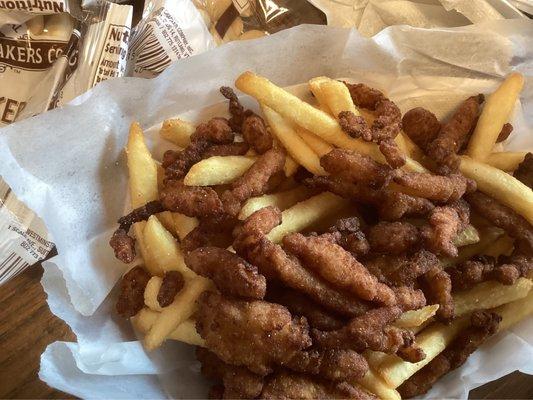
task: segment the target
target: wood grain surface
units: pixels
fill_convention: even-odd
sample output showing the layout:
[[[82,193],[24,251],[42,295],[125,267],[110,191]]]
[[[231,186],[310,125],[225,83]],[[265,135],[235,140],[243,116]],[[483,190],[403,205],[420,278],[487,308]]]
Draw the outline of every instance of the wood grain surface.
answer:
[[[73,397],[49,387],[43,382],[39,380],[38,373],[40,356],[45,349],[47,345],[57,340],[68,341],[75,341],[75,336],[64,322],[51,314],[46,303],[46,296],[39,282],[42,275],[42,266],[34,266],[0,288],[0,398],[33,399],[60,399]],[[519,373],[514,373],[490,383],[471,392],[470,399],[533,399],[533,377]]]

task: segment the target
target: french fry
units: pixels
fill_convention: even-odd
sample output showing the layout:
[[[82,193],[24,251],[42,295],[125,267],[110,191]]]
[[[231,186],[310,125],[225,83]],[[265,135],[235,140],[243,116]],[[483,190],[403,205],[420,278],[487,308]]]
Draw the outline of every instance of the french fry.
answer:
[[[157,299],[161,286],[162,282],[162,278],[158,276],[153,276],[148,282],[145,289],[144,294],[144,302],[147,307],[152,310],[160,313],[163,309],[160,305]]]
[[[196,278],[198,276],[185,265],[182,252],[178,244],[172,234],[165,229],[155,216],[151,216],[147,222],[143,234],[148,257],[151,262],[146,265],[149,270],[152,274],[161,276],[166,271],[179,271],[183,276],[185,280]]]
[[[371,369],[369,369],[363,378],[357,381],[359,384],[366,389],[377,396],[381,399],[394,400],[401,400],[400,394],[394,389],[387,385],[387,383]]]
[[[293,158],[286,154],[286,158],[284,168],[284,172],[286,177],[290,177],[295,174],[299,166],[299,165]]]
[[[520,278],[512,285],[504,285],[495,281],[488,281],[480,283],[468,290],[457,293],[453,295],[456,316],[460,316],[468,314],[477,309],[485,309],[494,308],[499,306],[525,297],[530,291],[533,283],[530,279],[524,278]]]
[[[205,347],[205,342],[197,332],[195,326],[196,322],[192,319],[187,319],[180,324],[176,329],[171,332],[167,338],[170,339],[180,341],[189,344]],[[159,313],[151,310],[147,308],[143,308],[137,315],[131,318],[131,320],[134,326],[139,332],[144,334],[149,331],[159,316]]]
[[[232,182],[236,179],[244,174],[254,163],[256,159],[245,156],[215,156],[200,161],[192,166],[183,181],[185,185],[194,186],[206,186],[227,184]]]
[[[474,159],[482,161],[486,159],[492,151],[494,145],[503,126],[509,119],[514,107],[519,94],[524,84],[524,79],[522,75],[518,73],[511,73],[505,80],[486,100],[482,111],[473,134],[470,139],[467,150],[467,154]]]
[[[284,210],[309,197],[309,190],[303,186],[299,186],[294,189],[267,195],[251,198],[245,202],[238,216],[241,221],[245,219],[254,212],[262,208],[270,206],[274,206],[283,211]]]
[[[172,213],[173,220],[174,224],[174,228],[179,239],[183,240],[187,234],[191,232],[193,229],[197,227],[199,223],[198,219],[193,217],[189,217],[183,214],[179,213]]]
[[[321,167],[319,158],[316,154],[301,138],[295,131],[291,123],[287,121],[277,113],[267,106],[262,105],[261,107],[267,122],[274,134],[294,160],[312,173],[318,175],[326,175],[326,171]]]
[[[326,104],[331,111],[334,117],[337,118],[339,113],[343,111],[349,111],[357,115],[361,115],[359,111],[355,106],[350,95],[348,88],[343,83],[333,79],[325,77],[318,77],[310,80],[309,85],[310,89],[315,97],[318,99],[320,104]]]
[[[407,329],[420,326],[434,316],[439,307],[438,303],[437,304],[429,305],[417,310],[411,310],[403,313],[394,323],[396,327]]]
[[[139,124],[135,122],[131,124],[128,142],[126,148],[127,161],[129,174],[129,183],[132,208],[137,208],[151,201],[158,199],[157,172],[157,164],[153,159],[145,143],[143,133]]]
[[[483,230],[483,231],[480,235],[480,240],[476,243],[459,248],[458,256],[453,258],[441,258],[440,261],[444,268],[454,265],[459,264],[471,258],[475,255],[480,254],[485,254],[484,251],[492,245],[499,237],[503,235],[503,232],[500,228],[491,227]]]
[[[437,323],[433,324],[416,336],[416,344],[427,354],[425,359],[417,363],[411,363],[403,360],[395,355],[389,355],[384,359],[379,367],[378,373],[390,387],[395,388],[399,386],[406,380],[426,365],[440,353],[455,338],[458,333],[468,325],[469,321],[467,317],[463,317],[455,320],[448,325]]]
[[[175,226],[173,217],[172,212],[168,211],[165,211],[160,213],[156,214],[156,216],[159,222],[164,226],[166,230],[173,234],[175,236],[177,236],[177,233],[175,229]]]
[[[502,170],[507,172],[511,172],[516,170],[518,166],[524,159],[526,152],[497,152],[487,155],[486,163],[494,167]]]
[[[458,234],[453,241],[455,246],[460,247],[473,244],[479,242],[480,240],[479,232],[477,230],[473,225],[468,225],[465,229]]]
[[[310,132],[305,129],[298,126],[294,126],[297,133],[308,146],[320,157],[330,152],[334,147],[332,146],[321,138]]]
[[[496,258],[500,256],[500,255],[504,255],[508,256],[512,253],[514,245],[514,239],[505,234],[501,236],[483,251],[483,255],[491,256]]]
[[[250,95],[258,100],[260,104],[264,104],[283,116],[320,137],[326,141],[339,147],[358,151],[383,161],[383,157],[375,145],[350,138],[341,128],[337,121],[325,112],[319,110],[274,84],[265,78],[248,71],[240,75],[235,83],[236,87],[245,93]]]
[[[498,331],[503,331],[508,329],[517,323],[521,321],[533,313],[533,291],[530,291],[529,294],[521,299],[505,304],[493,310],[503,318],[498,327]]]
[[[306,229],[322,219],[334,213],[344,207],[348,204],[345,200],[329,192],[325,192],[298,203],[282,212],[282,223],[271,231],[268,236],[270,240],[276,243],[280,242],[284,236],[289,233],[296,232]]]
[[[475,180],[479,190],[492,197],[501,203],[511,208],[521,215],[533,225],[533,191],[527,186],[509,174],[482,162],[478,162],[467,156],[461,156],[460,171],[467,177]]]
[[[195,311],[197,307],[196,301],[200,294],[211,287],[211,281],[199,276],[194,279],[185,282],[183,289],[177,294],[173,302],[168,306],[163,309],[144,338],[145,347],[150,351],[160,346],[167,337],[184,321],[191,317]]]
[[[159,133],[161,137],[181,147],[187,147],[190,143],[190,136],[195,132],[196,128],[192,123],[179,119],[168,119],[163,122]]]

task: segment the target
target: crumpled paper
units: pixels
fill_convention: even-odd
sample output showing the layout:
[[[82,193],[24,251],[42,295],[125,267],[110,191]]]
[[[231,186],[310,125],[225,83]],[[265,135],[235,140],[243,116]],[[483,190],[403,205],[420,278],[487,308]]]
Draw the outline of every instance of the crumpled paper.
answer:
[[[326,14],[328,26],[355,27],[364,36],[371,37],[388,26],[397,25],[407,25],[420,28],[455,27],[499,19],[527,18],[507,2],[499,0],[307,0]]]
[[[161,120],[221,102],[218,86],[231,85],[242,71],[250,69],[284,86],[305,82],[315,76],[349,77],[384,90],[404,110],[423,103],[443,117],[462,99],[477,92],[490,92],[506,74],[515,69],[526,75],[526,86],[512,121],[516,128],[506,147],[533,149],[533,94],[531,70],[533,63],[533,22],[522,20],[500,20],[462,28],[427,30],[401,26],[388,28],[371,39],[364,38],[354,30],[317,26],[300,26],[262,39],[233,43],[177,63],[153,80],[125,78],[104,82],[70,105],[4,128],[0,135],[0,173],[18,196],[45,221],[55,240],[59,255],[44,264],[43,284],[51,311],[67,322],[77,336],[78,343],[55,342],[42,355],[40,377],[51,386],[83,398],[205,398],[207,385],[199,375],[191,346],[170,342],[147,356],[128,323],[119,319],[113,311],[116,282],[128,267],[116,261],[107,243],[125,204],[127,175],[123,151],[130,123],[136,119],[146,128],[159,124]],[[428,394],[428,398],[452,397],[465,398],[468,390],[517,369],[532,373],[533,343],[532,321],[528,319],[508,333],[498,335],[461,368],[448,376]]]

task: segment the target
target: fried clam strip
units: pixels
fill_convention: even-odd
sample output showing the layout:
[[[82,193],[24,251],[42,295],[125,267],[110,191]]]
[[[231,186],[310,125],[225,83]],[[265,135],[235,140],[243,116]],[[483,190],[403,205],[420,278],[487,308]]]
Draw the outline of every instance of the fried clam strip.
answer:
[[[453,291],[460,291],[469,289],[478,283],[490,280],[494,280],[506,285],[513,285],[519,277],[527,277],[528,273],[533,269],[533,258],[519,254],[514,254],[510,257],[504,256],[499,258],[497,263],[493,257],[487,256],[478,256],[459,265],[446,269],[446,272],[450,275]]]
[[[390,175],[391,169],[387,166],[378,163],[368,156],[354,151],[336,148],[320,158],[320,164],[326,171],[335,176],[352,183],[360,183],[369,185],[375,188],[380,188],[387,184],[390,180]]]
[[[185,262],[188,267],[198,274],[206,277],[212,280],[219,290],[226,295],[255,299],[261,299],[265,296],[266,290],[266,281],[265,277],[258,273],[257,268],[253,266],[235,254],[227,250],[216,247],[201,247],[189,253],[185,257]]]
[[[166,271],[162,280],[162,282],[157,295],[157,300],[160,307],[166,307],[170,305],[174,300],[176,296],[181,290],[184,286],[185,282],[183,275],[178,271]]]
[[[393,179],[396,184],[395,189],[410,195],[425,198],[440,203],[447,203],[456,201],[461,198],[463,194],[473,192],[476,187],[475,182],[470,180],[459,174],[452,174],[445,176],[434,175],[427,173],[406,172],[401,170],[395,170]]]
[[[391,221],[400,219],[405,216],[422,216],[427,214],[435,207],[431,201],[420,197],[416,197],[383,188],[380,190],[375,190],[363,185],[358,185],[329,177],[311,177],[303,180],[303,184],[309,188],[332,192],[344,198],[363,204],[371,205],[377,208],[380,218]]]
[[[126,273],[122,278],[120,285],[120,293],[116,305],[116,309],[119,315],[128,318],[137,314],[144,306],[144,292],[147,284],[151,277],[149,273],[145,269],[140,266],[136,266]]]
[[[405,113],[402,119],[402,124],[403,130],[412,141],[425,152],[427,153],[429,145],[437,136],[441,128],[441,124],[433,113],[430,111],[421,107],[412,109]]]
[[[204,154],[212,145],[229,144],[234,141],[234,134],[226,118],[214,117],[206,123],[202,123],[197,126],[195,131],[190,138],[190,144],[182,151],[177,153],[173,151],[166,152],[164,156],[162,165],[165,170],[165,178],[174,180],[183,178],[187,173],[190,167],[202,159]]]
[[[208,218],[203,218],[195,228],[194,228],[185,236],[181,242],[181,246],[185,253],[187,253],[201,247],[212,246],[223,248],[226,248],[230,246],[233,240],[232,235],[233,230],[237,222],[237,220],[225,214],[221,214]]]
[[[407,222],[390,222],[382,221],[377,224],[370,227],[367,231],[368,242],[372,251],[376,253],[381,253],[394,255],[398,255],[409,251],[419,243],[419,229],[415,226]]]
[[[369,393],[357,386],[353,386],[346,382],[333,382],[322,380],[313,376],[303,375],[283,370],[273,374],[267,378],[261,394],[259,398],[268,400],[289,399],[300,399],[304,400],[323,399],[342,399],[365,400],[377,400],[377,397]]]
[[[198,300],[198,310],[196,314],[196,327],[198,332],[205,341],[206,347],[228,364],[243,366],[260,375],[265,375],[271,372],[276,365],[283,365],[295,356],[295,354],[311,346],[312,342],[308,332],[308,326],[305,318],[293,318],[286,308],[278,304],[269,303],[261,300],[247,301],[227,298],[217,293],[204,292]]]
[[[396,304],[396,298],[391,288],[381,283],[360,263],[348,252],[338,245],[322,237],[306,237],[299,233],[294,233],[284,237],[283,242],[284,248],[301,259],[304,265],[312,269],[334,286],[354,294],[364,300],[377,302],[386,305]]]
[[[476,124],[479,112],[480,105],[484,100],[484,96],[480,94],[475,96],[471,96],[462,103],[447,122],[443,125],[438,135],[435,139],[429,146],[427,150],[428,155],[439,165],[439,171],[445,173],[451,173],[457,171],[459,166],[460,160],[457,156],[458,151],[465,145]]]
[[[356,257],[368,254],[370,246],[364,234],[360,229],[360,223],[358,217],[350,217],[337,220],[334,226],[329,228],[328,232],[334,234],[335,242],[351,253]]]
[[[269,150],[273,147],[273,137],[267,129],[264,120],[259,116],[250,110],[244,110],[244,107],[240,103],[234,91],[229,87],[221,87],[220,90],[221,94],[229,100],[229,111],[231,115],[229,122],[233,130],[237,132],[241,132],[246,143],[252,147],[257,153],[262,154]]]
[[[358,352],[361,352],[367,349],[383,352],[389,354],[393,354],[398,352],[398,350],[411,347],[414,341],[414,335],[412,332],[390,325],[395,320],[402,314],[402,308],[395,306],[391,307],[384,307],[371,310],[364,315],[355,318],[342,328],[337,330],[325,332],[314,329],[312,331],[314,341],[320,346],[327,348],[349,348]]]
[[[114,249],[115,257],[125,263],[131,263],[134,259],[136,255],[135,248],[135,239],[128,235],[129,229],[134,223],[147,220],[150,216],[158,213],[164,211],[162,204],[158,201],[153,201],[135,209],[125,216],[121,217],[118,221],[119,227],[113,234],[109,244]]]
[[[453,243],[458,234],[468,226],[470,214],[468,203],[461,199],[449,205],[436,208],[432,210],[428,219],[428,225],[421,227],[421,235],[424,241],[425,246],[434,253],[439,255],[443,255],[451,257],[458,257],[458,251],[457,246]]]
[[[214,145],[208,148],[202,155],[202,159],[209,158],[215,156],[232,156],[245,155],[249,150],[249,145],[244,142],[234,142],[234,143]]]
[[[514,173],[513,176],[531,189],[533,189],[533,153],[528,152],[523,161],[519,165],[517,169]]]
[[[437,356],[428,364],[423,368],[412,376],[399,387],[398,390],[403,398],[411,398],[426,393],[440,377],[464,364],[467,358],[482,344],[492,335],[497,331],[501,318],[497,313],[486,311],[475,311],[471,317],[471,325],[460,333],[444,351]]]
[[[185,186],[181,181],[168,181],[160,193],[160,198],[164,209],[169,211],[181,213],[189,217],[196,217],[203,218],[217,216],[221,215],[224,211],[222,203],[217,194],[212,188],[208,187]]]
[[[295,290],[285,287],[273,287],[270,284],[269,286],[266,298],[269,301],[284,305],[292,314],[305,317],[309,323],[310,327],[325,331],[333,330],[341,328],[344,324],[344,320],[339,319],[330,313],[321,306],[303,294]]]
[[[268,151],[257,159],[257,161],[248,169],[244,175],[232,183],[231,189],[224,192],[221,197],[226,212],[232,216],[237,216],[241,208],[241,204],[248,199],[252,197],[262,195],[266,191],[269,186],[269,182],[270,178],[278,173],[282,173],[285,162],[285,152],[281,149],[273,149]]]
[[[429,271],[425,273],[421,279],[421,283],[422,289],[427,299],[428,304],[438,304],[439,308],[436,314],[437,319],[444,322],[448,322],[454,317],[455,311],[454,303],[452,293],[452,285],[450,277],[441,267],[432,267]]]
[[[259,271],[270,280],[276,280],[281,282],[286,286],[306,294],[319,304],[331,311],[345,317],[352,317],[363,314],[372,307],[370,303],[358,299],[348,293],[336,290],[324,282],[314,273],[304,268],[296,258],[290,256],[278,245],[270,241],[266,236],[271,229],[280,224],[281,220],[281,214],[279,210],[273,207],[267,207],[254,212],[244,223],[234,242],[233,246],[237,253],[249,262],[258,267]]]
[[[529,222],[510,208],[500,203],[491,197],[477,191],[466,196],[466,199],[472,208],[492,224],[505,230],[508,235],[516,239],[516,246],[526,254],[532,254],[533,250],[533,229]]]

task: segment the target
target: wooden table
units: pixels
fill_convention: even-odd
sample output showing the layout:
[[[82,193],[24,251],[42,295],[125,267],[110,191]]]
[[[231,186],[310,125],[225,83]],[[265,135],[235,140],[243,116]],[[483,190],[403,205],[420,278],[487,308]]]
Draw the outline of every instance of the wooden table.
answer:
[[[37,378],[40,356],[48,344],[57,340],[68,341],[75,341],[75,336],[64,322],[51,314],[46,303],[46,296],[39,282],[42,275],[42,266],[34,266],[0,288],[0,364],[0,398],[42,398],[53,399],[73,397],[49,387]],[[470,399],[533,399],[533,377],[519,373],[514,373],[474,390],[471,394]]]

